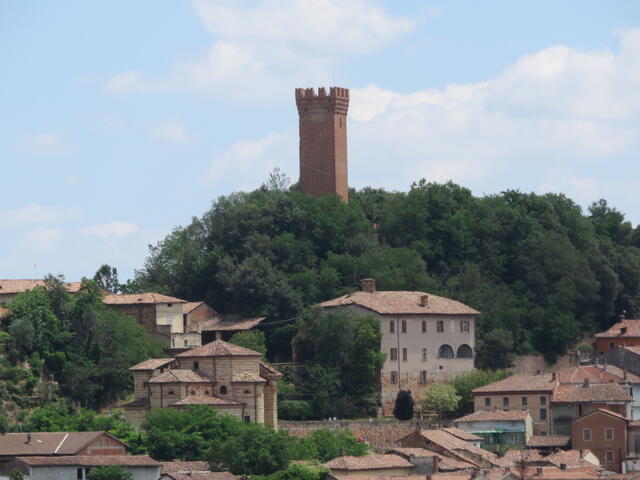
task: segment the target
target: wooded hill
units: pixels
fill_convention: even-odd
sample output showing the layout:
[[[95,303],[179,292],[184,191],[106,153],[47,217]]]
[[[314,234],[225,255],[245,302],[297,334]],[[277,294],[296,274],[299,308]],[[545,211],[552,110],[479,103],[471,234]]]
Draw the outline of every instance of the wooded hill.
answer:
[[[565,195],[523,193],[516,191],[477,197],[460,185],[418,182],[406,193],[367,188],[350,192],[350,203],[344,204],[336,197],[316,198],[301,194],[276,172],[261,189],[219,197],[208,211],[185,227],[179,227],[151,249],[148,259],[125,288],[131,291],[157,291],[190,300],[204,300],[219,311],[268,316],[268,322],[298,317],[308,306],[357,289],[359,278],[374,277],[381,290],[421,290],[459,300],[483,312],[478,323],[478,366],[494,368],[508,366],[510,354],[539,352],[552,361],[583,335],[608,327],[623,310],[629,316],[637,314],[640,297],[640,231],[603,200],[593,204],[587,213]],[[294,323],[266,330],[269,351],[286,348],[296,329]]]

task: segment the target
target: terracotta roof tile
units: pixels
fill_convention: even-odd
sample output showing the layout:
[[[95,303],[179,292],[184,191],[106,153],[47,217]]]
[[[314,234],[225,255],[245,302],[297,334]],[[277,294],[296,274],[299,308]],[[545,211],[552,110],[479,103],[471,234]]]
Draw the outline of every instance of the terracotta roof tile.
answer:
[[[573,449],[574,450],[560,451],[549,455],[544,459],[547,461],[558,467],[559,467],[563,464],[569,468],[582,467],[590,467],[594,465],[584,459],[585,456],[592,452],[588,449],[579,450]]]
[[[526,449],[512,449],[508,450],[505,453],[503,458],[508,458],[514,462],[518,462],[522,461],[527,462],[539,462],[544,461],[544,456],[542,455],[540,450],[533,448]]]
[[[103,299],[103,303],[110,305],[122,305],[145,304],[174,303],[186,303],[186,301],[181,299],[156,293],[150,292],[149,293],[131,294],[114,294],[106,295]]]
[[[440,460],[439,467],[440,471],[463,470],[472,469],[477,467],[474,464],[460,460],[451,458],[450,457],[440,456]]]
[[[45,279],[0,279],[0,294],[15,294],[24,292],[32,289],[36,287],[45,287]],[[79,291],[81,287],[81,282],[63,282],[64,285],[69,293],[75,293]]]
[[[625,319],[615,324],[607,330],[595,335],[596,338],[609,338],[616,337],[614,338],[629,337],[640,337],[640,319]]]
[[[531,448],[548,447],[563,447],[568,445],[570,441],[570,436],[554,435],[542,435],[544,436],[532,435],[526,445]]]
[[[281,372],[271,365],[265,362],[260,362],[260,374],[263,376],[274,376],[280,378],[284,376]]]
[[[193,357],[216,356],[262,356],[261,353],[220,340],[215,341],[182,353],[177,355],[177,357],[183,357],[188,358]]]
[[[156,358],[150,359],[144,361],[129,368],[130,371],[139,371],[154,370],[170,364],[176,360],[173,358]]]
[[[357,470],[369,470],[389,468],[413,468],[413,464],[400,456],[392,454],[373,454],[359,457],[351,456],[344,456],[336,458],[325,463],[324,466],[332,470],[346,470],[350,471]]]
[[[255,372],[246,371],[244,372],[240,372],[232,375],[232,382],[241,383],[253,383],[257,382],[261,383],[265,383],[268,381]]]
[[[169,479],[174,480],[235,480],[240,477],[237,477],[230,472],[213,472],[209,471],[205,472],[200,471],[196,472],[195,471],[190,473],[169,473],[165,474]]]
[[[263,321],[266,317],[259,317],[244,319],[232,320],[228,318],[223,318],[219,316],[202,321],[198,326],[198,331],[226,331],[249,330]]]
[[[465,422],[479,422],[502,421],[524,421],[530,413],[526,410],[513,410],[503,411],[499,410],[493,411],[488,410],[484,411],[481,410],[454,420],[454,423]]]
[[[20,456],[15,459],[29,466],[79,466],[94,467],[111,465],[126,466],[160,466],[160,463],[145,455],[67,455],[63,456],[32,456],[34,457]]]
[[[449,427],[441,429],[459,438],[466,441],[481,441],[484,440],[480,437],[471,433],[465,431],[456,427]]]
[[[357,305],[380,314],[423,314],[480,315],[478,311],[458,301],[418,291],[377,291],[373,293],[359,291],[321,303],[321,307],[331,307]],[[422,296],[428,296],[428,301],[425,307],[420,304]]]
[[[0,436],[0,453],[6,455],[22,456],[31,455],[51,455],[55,453],[66,455],[72,455],[76,453],[91,442],[102,435],[109,435],[102,431],[94,431],[92,432],[32,432],[30,442],[27,433],[8,433]]]
[[[243,403],[238,401],[218,397],[214,396],[198,395],[188,395],[182,399],[175,402],[171,404],[172,406],[195,405],[243,405]]]
[[[197,302],[187,302],[183,304],[183,314],[188,314],[190,313],[197,308],[206,303],[203,301],[199,301]]]
[[[175,460],[168,462],[161,462],[161,469],[160,473],[173,473],[178,472],[201,471],[210,471],[209,463],[202,461],[185,461]]]
[[[552,401],[558,403],[588,402],[615,401],[631,401],[633,400],[625,388],[616,383],[606,383],[604,384],[590,384],[587,386],[571,384],[564,384],[558,385],[554,392]]]
[[[463,440],[443,430],[423,430],[419,434],[427,440],[447,450],[464,456],[464,450],[483,459],[493,464],[497,464],[497,456],[493,453],[476,446],[469,442]]]
[[[586,417],[598,414],[611,416],[624,421],[629,422],[630,420],[629,418],[616,412],[601,408],[597,408],[599,409],[592,410],[591,412],[585,414],[581,417],[579,417],[580,420],[586,418]]]
[[[622,382],[624,379],[624,372],[621,368],[611,365],[606,367],[606,371],[603,366],[595,365],[582,365],[568,368],[558,371],[560,383],[583,383],[586,377],[592,383]],[[627,376],[628,381],[635,383],[640,383],[640,377],[628,371]]]
[[[211,383],[211,380],[199,374],[195,370],[177,369],[169,370],[156,377],[151,378],[147,383]]]
[[[472,391],[474,394],[487,393],[520,392],[549,392],[553,391],[555,384],[552,380],[551,374],[543,374],[541,375],[514,375],[490,384],[477,388]]]
[[[411,457],[432,457],[439,455],[435,452],[431,451],[424,448],[414,448],[408,447],[404,448],[400,446],[399,448],[395,448],[389,451],[388,453],[398,454],[406,458]]]

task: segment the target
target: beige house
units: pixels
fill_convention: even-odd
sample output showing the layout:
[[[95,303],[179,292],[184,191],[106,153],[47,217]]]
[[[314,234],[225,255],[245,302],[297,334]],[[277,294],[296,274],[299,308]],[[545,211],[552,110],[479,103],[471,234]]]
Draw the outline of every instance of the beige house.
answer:
[[[139,294],[114,294],[106,295],[103,299],[104,303],[119,313],[133,317],[141,325],[155,338],[162,340],[168,349],[180,349],[197,347],[201,345],[201,338],[199,333],[189,331],[184,320],[183,305],[188,303],[184,300],[156,293],[143,293]]]
[[[283,375],[269,365],[261,361],[261,353],[221,341],[215,341],[202,346],[186,351],[173,358],[151,359],[129,368],[133,372],[135,400],[123,406],[130,421],[137,425],[141,424],[147,411],[152,408],[185,408],[189,405],[209,405],[244,421],[261,423],[277,429],[277,380]]]
[[[410,390],[416,395],[427,383],[436,380],[449,380],[459,374],[472,371],[474,367],[475,347],[475,321],[480,312],[455,300],[415,291],[376,291],[375,279],[362,279],[362,290],[322,303],[322,307],[327,309],[348,308],[357,314],[374,314],[380,318],[382,335],[382,350],[386,358],[381,374],[381,395],[384,415],[391,415],[398,390]]]

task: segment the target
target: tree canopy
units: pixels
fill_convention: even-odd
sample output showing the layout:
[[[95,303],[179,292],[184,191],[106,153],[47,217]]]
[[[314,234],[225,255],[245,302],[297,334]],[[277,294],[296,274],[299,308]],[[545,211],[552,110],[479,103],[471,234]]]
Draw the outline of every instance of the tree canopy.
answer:
[[[509,190],[495,195],[473,196],[469,190],[453,183],[440,184],[418,181],[406,193],[367,188],[350,192],[350,203],[344,204],[336,197],[315,198],[296,191],[278,178],[258,190],[219,197],[208,211],[184,227],[178,227],[150,250],[147,260],[126,289],[158,291],[190,300],[205,300],[219,311],[268,316],[270,321],[297,317],[310,305],[357,289],[359,278],[376,277],[380,289],[421,290],[458,299],[483,312],[478,323],[478,366],[488,368],[508,368],[513,353],[542,353],[550,361],[563,354],[581,335],[608,327],[622,310],[636,316],[640,302],[640,230],[624,220],[624,216],[601,199],[586,212],[562,194],[535,194]],[[267,331],[268,356],[287,343],[295,332],[272,328]],[[29,339],[27,330],[21,337]]]

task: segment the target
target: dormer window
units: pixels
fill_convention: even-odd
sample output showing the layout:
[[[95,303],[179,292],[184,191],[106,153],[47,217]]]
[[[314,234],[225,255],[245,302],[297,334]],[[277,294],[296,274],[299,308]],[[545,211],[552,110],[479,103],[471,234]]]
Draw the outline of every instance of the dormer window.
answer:
[[[627,327],[623,327],[620,329],[620,333],[621,335],[625,335],[627,332]]]

